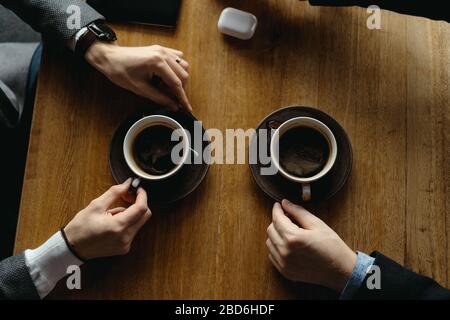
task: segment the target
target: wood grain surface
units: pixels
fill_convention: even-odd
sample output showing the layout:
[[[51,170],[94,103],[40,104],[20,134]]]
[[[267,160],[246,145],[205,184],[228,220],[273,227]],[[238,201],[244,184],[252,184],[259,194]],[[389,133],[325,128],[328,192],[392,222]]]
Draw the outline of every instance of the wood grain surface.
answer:
[[[157,44],[182,49],[191,65],[191,76],[188,92],[196,117],[202,120],[206,128],[254,128],[267,114],[281,107],[297,104],[316,107],[335,117],[348,133],[354,148],[354,167],[350,181],[341,193],[327,203],[309,209],[333,227],[353,249],[368,252],[378,250],[415,271],[431,276],[444,285],[450,286],[450,222],[449,215],[450,161],[450,89],[450,28],[448,24],[383,11],[381,30],[369,30],[366,26],[367,13],[364,9],[320,8],[292,0],[253,1],[191,0],[183,3],[178,27],[174,30],[134,25],[114,25],[121,45],[133,46]],[[52,294],[52,298],[201,299],[234,299],[333,298],[330,292],[308,285],[290,283],[282,278],[269,263],[265,245],[266,229],[270,222],[272,202],[253,183],[248,165],[214,165],[203,183],[189,198],[170,206],[153,208],[154,216],[137,237],[129,255],[92,262],[83,268],[83,290],[70,292],[62,285]],[[47,46],[40,74],[15,248],[16,252],[39,245],[113,183],[108,164],[109,143],[116,126],[146,101],[117,88],[96,72],[75,62],[69,53]],[[254,40],[245,42],[221,36],[216,27],[220,12],[226,5],[253,12],[260,21]]]

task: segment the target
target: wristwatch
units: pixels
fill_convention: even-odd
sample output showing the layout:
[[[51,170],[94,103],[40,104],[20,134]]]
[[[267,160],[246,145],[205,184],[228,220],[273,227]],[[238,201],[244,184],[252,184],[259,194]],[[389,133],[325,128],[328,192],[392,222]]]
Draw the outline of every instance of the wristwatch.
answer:
[[[91,45],[97,40],[105,42],[112,42],[117,40],[117,36],[113,30],[105,24],[101,22],[93,22],[87,26],[85,32],[77,39],[75,47],[75,53],[78,57],[83,58]]]

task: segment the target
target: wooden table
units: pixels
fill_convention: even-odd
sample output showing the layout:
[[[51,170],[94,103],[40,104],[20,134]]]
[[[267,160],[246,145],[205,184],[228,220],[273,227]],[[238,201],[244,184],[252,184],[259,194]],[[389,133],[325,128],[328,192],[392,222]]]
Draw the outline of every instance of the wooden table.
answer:
[[[352,248],[367,252],[378,250],[416,271],[433,277],[444,285],[450,285],[450,221],[449,217],[450,159],[449,127],[450,123],[450,28],[448,24],[383,12],[381,30],[368,30],[366,26],[367,12],[362,9],[316,8],[294,0],[254,1],[195,0],[183,3],[178,28],[174,31],[135,25],[115,25],[121,45],[132,46],[158,44],[182,49],[191,65],[191,77],[188,93],[197,115],[207,128],[253,128],[271,111],[293,104],[315,106],[336,118],[347,131],[353,144],[355,160],[351,179],[345,189],[329,202],[310,209],[335,229]],[[153,208],[154,218],[140,232],[129,255],[97,262],[83,268],[83,291],[69,292],[61,286],[52,296],[59,298],[201,299],[263,299],[327,297],[321,290],[285,281],[270,265],[265,247],[266,229],[270,222],[271,201],[253,183],[248,165],[214,165],[200,188],[183,201],[168,207]],[[113,183],[108,164],[109,143],[115,128],[144,101],[118,89],[94,71],[73,63],[69,55],[57,50],[46,50],[39,81],[15,248],[16,252],[39,245]],[[221,10],[229,5],[253,12],[260,22],[255,38],[247,43],[219,35],[215,25]]]

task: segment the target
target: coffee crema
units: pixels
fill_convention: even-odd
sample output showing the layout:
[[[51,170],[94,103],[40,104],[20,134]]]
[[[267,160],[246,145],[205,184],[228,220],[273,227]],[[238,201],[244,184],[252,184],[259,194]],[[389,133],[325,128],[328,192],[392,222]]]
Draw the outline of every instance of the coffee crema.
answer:
[[[288,130],[280,137],[279,144],[279,159],[280,165],[288,174],[303,178],[310,178],[321,172],[328,160],[330,152],[330,148],[327,138],[324,136],[317,130],[310,127],[300,126]]]
[[[136,138],[133,145],[133,152],[135,161],[140,168],[147,173],[153,175],[163,175],[170,172],[172,170],[178,165],[172,161],[171,152],[178,142],[171,140],[173,129],[163,125],[156,125],[147,128],[140,132]]]

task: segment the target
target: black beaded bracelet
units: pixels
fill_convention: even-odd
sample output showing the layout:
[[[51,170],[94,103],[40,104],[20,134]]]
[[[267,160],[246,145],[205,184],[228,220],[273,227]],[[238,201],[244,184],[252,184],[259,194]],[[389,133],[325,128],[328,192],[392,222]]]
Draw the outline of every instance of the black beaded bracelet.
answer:
[[[86,260],[80,257],[74,248],[72,244],[68,241],[67,236],[64,229],[65,227],[65,226],[61,228],[60,231],[65,242],[70,252],[78,259],[84,263]]]

